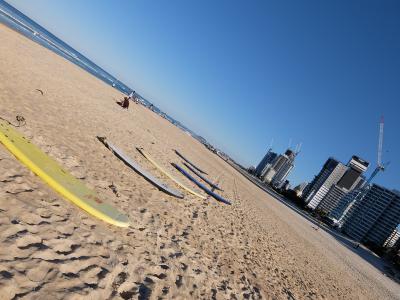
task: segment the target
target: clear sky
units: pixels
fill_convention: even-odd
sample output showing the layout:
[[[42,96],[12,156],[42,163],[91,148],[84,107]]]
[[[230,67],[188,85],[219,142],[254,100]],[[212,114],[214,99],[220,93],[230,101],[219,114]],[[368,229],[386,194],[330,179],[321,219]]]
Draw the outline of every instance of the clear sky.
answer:
[[[303,147],[290,178],[295,184],[312,179],[330,155],[346,163],[353,153],[371,162],[370,173],[376,164],[378,125],[381,113],[385,116],[384,161],[392,161],[386,172],[376,177],[376,182],[391,188],[400,188],[400,0],[376,1],[312,1],[174,1],[153,1],[9,0],[8,2],[27,15],[174,117],[245,165],[256,165],[265,153],[272,139],[274,151],[283,152],[292,139],[292,146],[302,141]]]

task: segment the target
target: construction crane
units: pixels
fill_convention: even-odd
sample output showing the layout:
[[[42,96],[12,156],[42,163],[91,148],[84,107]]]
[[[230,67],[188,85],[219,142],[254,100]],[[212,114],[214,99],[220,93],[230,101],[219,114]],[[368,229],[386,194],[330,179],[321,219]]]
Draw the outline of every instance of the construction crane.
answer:
[[[379,125],[379,133],[378,148],[377,161],[377,165],[375,169],[370,176],[366,182],[366,186],[368,186],[376,175],[381,171],[384,171],[386,166],[389,164],[387,163],[383,164],[382,161],[383,138],[384,130],[384,118],[382,115]]]
[[[367,193],[370,187],[370,184],[374,178],[380,171],[384,171],[389,163],[382,163],[383,136],[384,130],[384,118],[382,115],[379,125],[378,151],[377,158],[377,166],[361,189],[353,191],[357,193],[351,201],[345,204],[340,214],[339,212],[340,217],[334,222],[341,227],[349,210],[350,210],[353,205]]]
[[[295,151],[295,152],[296,157],[298,153],[299,154],[301,152],[302,142],[298,143],[300,144],[297,144],[294,151]]]

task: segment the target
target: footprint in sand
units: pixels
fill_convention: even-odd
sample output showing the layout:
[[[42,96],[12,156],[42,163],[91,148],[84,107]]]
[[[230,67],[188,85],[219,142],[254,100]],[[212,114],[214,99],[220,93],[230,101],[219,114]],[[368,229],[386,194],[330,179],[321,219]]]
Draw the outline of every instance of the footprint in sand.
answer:
[[[33,246],[39,247],[37,246],[43,246],[42,242],[42,238],[38,237],[40,236],[29,235],[25,235],[17,239],[16,242],[17,247],[23,249]]]
[[[69,224],[65,225],[60,225],[56,227],[56,231],[66,236],[68,236],[72,235],[76,227],[76,226],[72,224]]]
[[[39,215],[32,213],[23,213],[20,217],[20,221],[26,224],[33,225],[39,225],[44,223],[48,223],[46,220],[42,219]]]
[[[34,282],[43,282],[46,276],[51,270],[53,267],[54,269],[54,264],[44,261],[42,261],[33,268],[28,270],[28,272],[26,274],[29,280],[33,281]]]
[[[130,282],[125,282],[118,288],[117,292],[121,297],[123,299],[133,299],[133,297],[136,293],[137,295],[138,288],[136,283]]]
[[[178,287],[176,288],[180,288],[183,284],[183,279],[182,275],[178,275],[176,276],[175,285]]]
[[[64,239],[50,239],[52,240],[44,241],[44,245],[54,250],[56,253],[61,254],[67,254],[71,253],[80,246],[80,243],[72,240]]]

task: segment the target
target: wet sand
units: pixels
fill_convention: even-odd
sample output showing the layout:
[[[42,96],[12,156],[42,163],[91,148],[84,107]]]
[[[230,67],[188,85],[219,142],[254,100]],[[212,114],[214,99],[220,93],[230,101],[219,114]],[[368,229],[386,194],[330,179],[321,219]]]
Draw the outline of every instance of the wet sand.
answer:
[[[0,145],[0,294],[2,299],[147,299],[169,298],[186,299],[393,299],[400,298],[399,286],[323,231],[314,231],[311,223],[254,185],[221,159],[207,150],[204,146],[159,116],[144,107],[132,103],[128,111],[122,109],[114,103],[121,98],[121,94],[76,66],[0,24],[0,116],[14,122],[16,114],[26,118],[26,125],[18,129],[75,176],[81,179],[107,201],[128,214],[132,224],[128,229],[114,227],[92,217],[61,197],[15,159],[4,147]],[[202,200],[184,191],[162,174],[134,148],[142,147],[171,173],[188,186],[196,187],[171,166],[171,162],[182,162],[172,149],[176,149],[207,172],[209,180],[217,180],[224,191],[219,193],[234,203],[230,207],[210,198]],[[158,178],[185,194],[185,199],[177,199],[160,191],[121,162],[97,140],[95,136],[105,136]],[[113,184],[118,192],[118,197],[109,186]],[[36,89],[44,91],[43,96]]]

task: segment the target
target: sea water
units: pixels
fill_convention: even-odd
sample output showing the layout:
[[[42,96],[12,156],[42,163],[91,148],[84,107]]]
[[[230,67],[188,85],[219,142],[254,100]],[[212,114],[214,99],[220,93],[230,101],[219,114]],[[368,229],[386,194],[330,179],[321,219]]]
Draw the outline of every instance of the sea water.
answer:
[[[32,40],[62,56],[113,87],[126,94],[130,94],[133,90],[80,53],[28,17],[7,3],[0,0],[0,23],[2,23]]]
[[[32,40],[49,49],[82,68],[96,77],[118,90],[127,95],[134,91],[133,90],[93,62],[64,42],[18,10],[4,1],[0,0],[0,22],[20,33]],[[173,124],[201,141],[199,136],[178,121],[167,115],[145,98],[136,93],[135,94],[144,105],[149,107],[151,105],[153,111],[154,111],[165,118]]]

